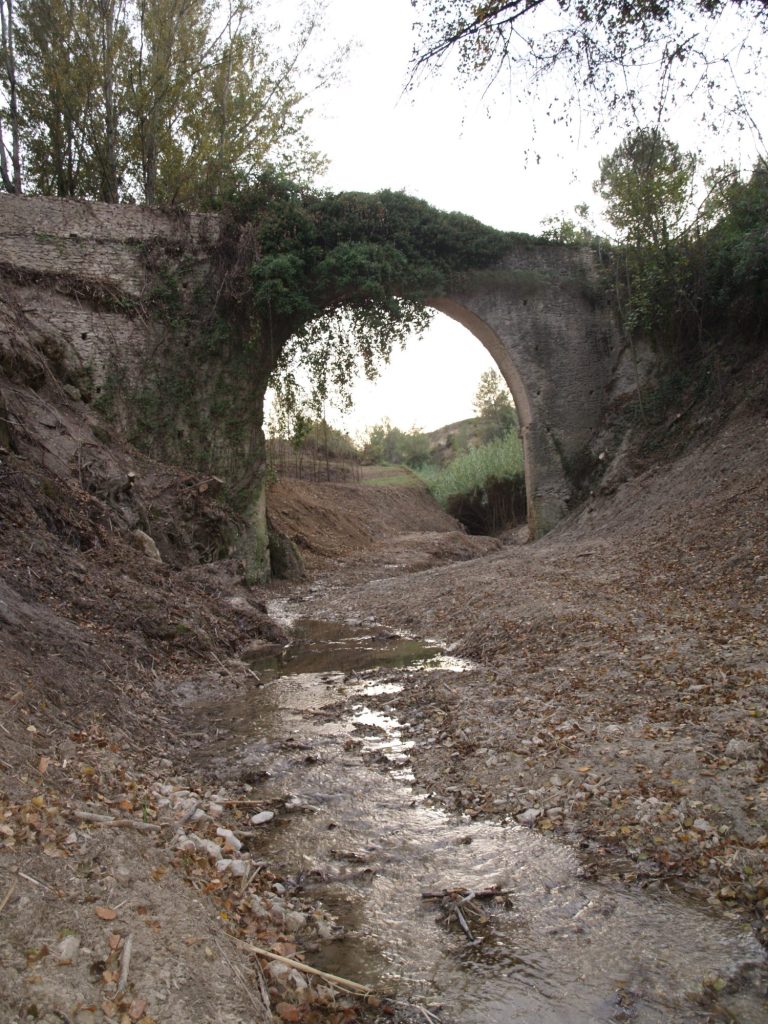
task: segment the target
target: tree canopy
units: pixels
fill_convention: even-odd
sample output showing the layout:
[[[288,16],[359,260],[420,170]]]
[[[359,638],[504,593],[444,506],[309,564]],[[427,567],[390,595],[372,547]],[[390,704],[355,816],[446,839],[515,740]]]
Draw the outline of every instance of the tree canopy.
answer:
[[[309,6],[287,49],[280,49],[254,0],[79,0],[0,0],[0,174],[6,191],[28,189],[52,196],[204,206],[253,180],[268,166],[277,167],[301,181],[311,180],[324,162],[303,132],[308,108],[298,75],[310,40],[319,30],[321,5]],[[318,73],[320,83],[334,77],[342,55],[341,51]]]
[[[486,443],[506,435],[514,428],[518,426],[517,414],[508,389],[500,373],[490,368],[481,375],[474,398],[474,408],[480,420],[479,426],[482,440]]]
[[[662,248],[680,231],[690,210],[697,159],[695,154],[685,152],[658,127],[637,129],[629,134],[613,152],[600,160],[600,176],[594,187],[606,204],[605,216],[618,233],[621,240],[635,246],[646,245]]]
[[[711,107],[728,108],[741,124],[752,123],[748,89],[763,90],[762,71],[768,25],[768,0],[484,0],[413,0],[418,37],[412,54],[412,82],[420,72],[450,63],[463,78],[493,80],[507,74],[516,92],[538,98],[540,80],[550,77],[557,85],[548,113],[557,120],[566,117],[570,104],[589,105],[589,96],[601,111],[627,112],[628,123],[647,120],[651,113],[661,116],[671,103],[679,104],[685,96],[704,89]],[[645,89],[652,95],[651,110],[641,111]]]

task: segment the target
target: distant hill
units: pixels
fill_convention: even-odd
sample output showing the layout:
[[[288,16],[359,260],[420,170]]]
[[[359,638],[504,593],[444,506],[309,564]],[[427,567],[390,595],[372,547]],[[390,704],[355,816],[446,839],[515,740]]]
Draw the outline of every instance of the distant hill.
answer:
[[[480,427],[481,421],[479,417],[474,417],[448,424],[426,434],[430,442],[430,456],[432,461],[439,464],[449,461],[457,452],[466,450],[470,446],[479,446],[482,442]]]

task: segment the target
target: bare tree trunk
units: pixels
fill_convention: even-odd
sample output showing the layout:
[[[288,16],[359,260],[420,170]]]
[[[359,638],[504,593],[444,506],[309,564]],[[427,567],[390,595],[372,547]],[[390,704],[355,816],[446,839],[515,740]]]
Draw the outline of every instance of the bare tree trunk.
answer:
[[[20,130],[18,108],[18,97],[14,42],[13,0],[0,0],[0,35],[5,63],[5,76],[8,84],[11,143],[11,156],[12,174],[8,171],[7,152],[0,125],[0,176],[7,191],[20,194],[22,190],[20,144]]]
[[[7,151],[4,139],[2,121],[0,121],[0,180],[5,191],[12,193],[15,191],[9,171],[7,156]]]
[[[100,11],[102,22],[102,85],[104,105],[104,151],[102,161],[102,199],[109,203],[117,203],[119,198],[117,145],[118,139],[118,113],[115,95],[115,28],[117,17],[117,7],[113,0],[101,0]]]

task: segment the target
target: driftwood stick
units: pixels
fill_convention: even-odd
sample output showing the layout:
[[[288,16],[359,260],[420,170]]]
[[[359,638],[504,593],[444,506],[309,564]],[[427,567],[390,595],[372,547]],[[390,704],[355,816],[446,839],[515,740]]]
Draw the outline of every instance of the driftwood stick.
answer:
[[[475,938],[469,927],[469,926],[464,916],[458,906],[454,905],[452,908],[454,914],[460,926],[470,943],[475,943]]]
[[[435,1015],[431,1013],[424,1007],[418,1004],[417,1003],[416,1008],[421,1012],[428,1024],[433,1024],[433,1022],[437,1022],[439,1024],[439,1019]]]
[[[271,1000],[269,994],[263,969],[258,959],[256,959],[254,964],[256,969],[260,993],[267,1011],[271,1013]]]
[[[54,893],[58,891],[46,883],[39,880],[19,870],[15,873],[20,877],[36,885],[46,889]]]
[[[237,945],[249,952],[284,964],[304,973],[319,977],[333,985],[347,990],[355,994],[366,995],[371,993],[371,988],[320,970],[297,961],[243,941],[236,938]]]
[[[512,895],[512,890],[506,889],[501,889],[493,886],[483,890],[470,890],[460,887],[438,891],[426,891],[421,893],[421,898],[425,900],[442,899],[449,897],[460,897],[463,899],[490,899],[500,896],[507,896]]]
[[[122,954],[120,974],[117,989],[117,993],[121,993],[125,991],[127,984],[132,952],[133,938],[133,933],[129,933],[125,940]]]
[[[0,914],[4,910],[6,906],[12,897],[18,884],[18,879],[14,879],[4,897],[0,903]]]
[[[134,828],[141,831],[152,832],[158,832],[162,830],[162,825],[137,820],[130,818],[117,818],[86,811],[74,810],[74,816],[81,820],[96,825],[118,827]]]

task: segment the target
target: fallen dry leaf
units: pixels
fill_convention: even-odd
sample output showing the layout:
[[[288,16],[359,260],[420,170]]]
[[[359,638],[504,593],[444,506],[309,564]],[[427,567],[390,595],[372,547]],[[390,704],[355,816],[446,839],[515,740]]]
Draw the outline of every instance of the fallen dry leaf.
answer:
[[[147,1003],[146,999],[137,996],[130,1005],[128,1012],[128,1014],[132,1021],[138,1021],[143,1017],[146,1009]]]
[[[100,906],[95,909],[95,913],[101,920],[108,921],[115,920],[118,916],[118,912],[110,907]]]
[[[277,1004],[276,1009],[276,1013],[282,1020],[292,1022],[300,1021],[301,1017],[301,1012],[299,1008],[293,1005],[282,1002]]]

